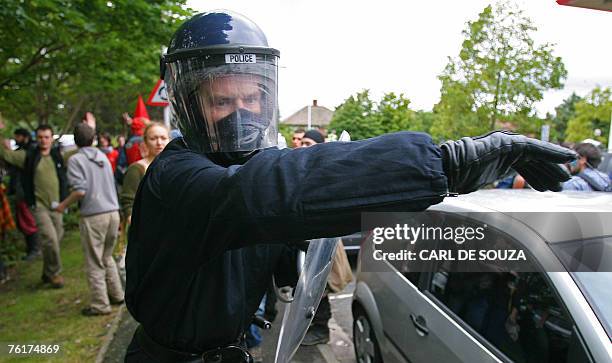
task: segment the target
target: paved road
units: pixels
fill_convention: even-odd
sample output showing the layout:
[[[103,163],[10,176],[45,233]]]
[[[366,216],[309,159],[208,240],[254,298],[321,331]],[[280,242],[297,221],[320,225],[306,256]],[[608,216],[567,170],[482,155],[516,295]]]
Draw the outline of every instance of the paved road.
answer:
[[[330,302],[332,309],[332,318],[329,323],[330,331],[330,343],[325,345],[319,345],[315,347],[300,347],[291,363],[352,363],[356,362],[352,342],[352,317],[350,308],[352,299],[352,292],[354,289],[354,283],[351,283],[343,292],[330,295]],[[280,322],[283,312],[283,303],[276,306],[280,309],[277,319],[273,325],[272,330],[263,332],[264,341],[263,346],[263,360],[265,363],[274,362],[274,358],[276,346],[280,329]]]
[[[332,318],[329,323],[331,331],[329,344],[312,347],[300,347],[291,363],[355,363],[352,341],[352,318],[350,308],[354,283],[351,283],[342,293],[329,295],[332,309]],[[103,363],[118,363],[123,361],[125,351],[137,326],[137,324],[126,309],[123,309],[123,314],[117,330],[104,357]],[[271,331],[263,331],[264,342],[262,347],[264,362],[269,363],[274,362],[275,351],[283,312],[282,304],[278,303],[279,313]]]

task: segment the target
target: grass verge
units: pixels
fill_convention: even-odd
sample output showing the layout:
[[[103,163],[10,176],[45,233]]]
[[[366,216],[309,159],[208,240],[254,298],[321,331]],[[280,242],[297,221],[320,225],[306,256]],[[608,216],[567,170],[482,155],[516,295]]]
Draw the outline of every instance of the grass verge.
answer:
[[[65,285],[64,289],[53,289],[41,283],[42,259],[31,262],[18,262],[10,273],[11,279],[0,287],[0,341],[3,345],[7,343],[30,344],[58,344],[61,348],[60,354],[51,356],[39,355],[0,355],[0,362],[93,362],[102,344],[103,340],[118,309],[114,306],[112,315],[96,317],[83,317],[80,312],[89,303],[89,291],[86,279],[83,254],[80,242],[78,229],[66,231],[61,247],[61,253]]]

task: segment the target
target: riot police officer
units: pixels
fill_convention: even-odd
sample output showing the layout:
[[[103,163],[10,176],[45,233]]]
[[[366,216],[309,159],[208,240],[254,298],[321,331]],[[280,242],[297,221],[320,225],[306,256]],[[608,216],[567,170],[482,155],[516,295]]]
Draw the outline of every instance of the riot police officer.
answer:
[[[273,274],[286,275],[285,257],[291,248],[285,243],[319,237],[346,235],[360,230],[360,213],[368,211],[420,211],[454,193],[467,193],[495,180],[512,168],[519,171],[536,190],[559,190],[559,182],[567,179],[567,174],[556,165],[573,159],[576,154],[563,148],[507,132],[497,132],[476,138],[466,138],[437,145],[424,133],[402,132],[355,142],[326,143],[307,148],[277,149],[277,89],[279,51],[269,47],[265,36],[258,26],[243,16],[227,11],[215,11],[197,15],[184,23],[175,34],[161,62],[162,73],[182,137],[172,141],[151,165],[141,183],[134,206],[127,255],[127,307],[141,325],[128,349],[126,361],[145,361],[242,362],[249,358],[241,352],[242,338]]]

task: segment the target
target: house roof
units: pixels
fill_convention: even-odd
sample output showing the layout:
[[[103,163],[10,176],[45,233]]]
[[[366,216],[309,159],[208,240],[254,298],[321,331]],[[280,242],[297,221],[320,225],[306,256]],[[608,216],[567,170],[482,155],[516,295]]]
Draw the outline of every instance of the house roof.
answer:
[[[311,126],[314,127],[324,128],[328,126],[334,113],[333,111],[323,106],[317,105],[317,100],[313,100],[313,105],[305,106],[290,116],[282,120],[281,123],[292,126],[307,127],[308,125],[308,107],[311,111]]]

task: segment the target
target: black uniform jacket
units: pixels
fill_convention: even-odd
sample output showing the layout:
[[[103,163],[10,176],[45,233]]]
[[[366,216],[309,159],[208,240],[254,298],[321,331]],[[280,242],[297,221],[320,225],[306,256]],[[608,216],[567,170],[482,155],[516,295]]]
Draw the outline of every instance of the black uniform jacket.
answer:
[[[360,230],[360,213],[368,211],[418,211],[440,202],[448,188],[442,169],[441,150],[425,133],[400,132],[357,142],[332,142],[299,149],[267,149],[258,153],[243,165],[219,166],[203,155],[186,149],[181,139],[173,140],[150,166],[137,192],[132,218],[127,254],[127,281],[126,298],[128,309],[149,335],[159,343],[178,350],[196,352],[235,342],[249,324],[274,271],[286,269],[281,266],[287,251],[286,243],[314,238],[346,235]]]

